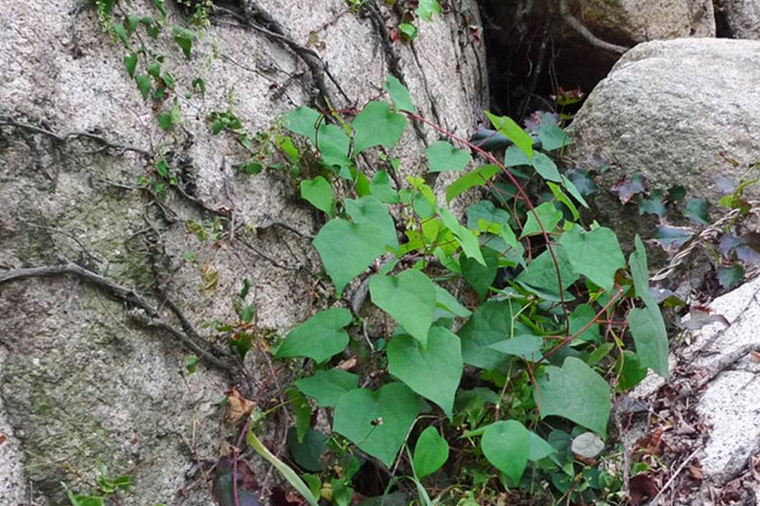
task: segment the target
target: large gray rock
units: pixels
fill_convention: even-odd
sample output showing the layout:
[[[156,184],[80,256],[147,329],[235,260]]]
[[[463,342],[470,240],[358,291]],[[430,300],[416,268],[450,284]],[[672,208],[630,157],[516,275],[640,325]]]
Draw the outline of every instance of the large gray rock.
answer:
[[[488,100],[483,47],[469,39],[467,23],[477,22],[477,11],[451,12],[422,25],[415,44],[385,44],[397,18],[378,1],[365,2],[378,16],[351,13],[343,0],[320,1],[318,9],[309,1],[224,2],[241,8],[233,14],[218,15],[200,40],[195,41],[192,60],[187,62],[166,29],[156,45],[180,87],[182,122],[170,134],[159,129],[150,103],[145,102],[124,69],[122,48],[103,33],[90,2],[63,0],[29,4],[0,0],[5,15],[0,23],[0,169],[0,277],[27,268],[73,263],[97,272],[105,281],[75,275],[35,277],[0,284],[0,434],[8,438],[0,447],[0,504],[11,506],[29,500],[41,505],[66,503],[59,482],[80,490],[102,460],[113,474],[132,473],[136,491],[122,502],[126,505],[173,504],[180,493],[186,505],[209,505],[208,486],[200,469],[217,458],[220,443],[231,435],[218,404],[230,382],[238,380],[253,398],[261,385],[275,381],[264,352],[254,348],[246,360],[250,380],[225,373],[224,363],[239,371],[223,346],[215,346],[204,323],[237,321],[231,304],[246,278],[251,280],[259,340],[303,321],[329,294],[320,293],[319,266],[309,240],[319,222],[287,174],[267,171],[255,177],[236,175],[231,165],[245,159],[241,148],[230,135],[211,136],[207,119],[209,112],[232,110],[252,133],[268,128],[282,112],[309,102],[321,86],[337,109],[353,109],[380,95],[383,83],[390,72],[405,78],[420,113],[465,137],[474,131]],[[176,170],[184,193],[171,189],[158,201],[136,187],[138,178],[151,175],[150,159],[162,151]],[[438,138],[434,131],[424,128],[406,135],[398,149],[403,174],[418,173],[424,145]],[[188,233],[188,220],[213,228],[225,208],[231,210],[236,233],[204,242]],[[193,375],[186,373],[185,359],[195,352],[176,338],[179,334],[216,354]],[[201,74],[206,82],[206,95],[183,98],[191,80]],[[135,290],[155,313],[149,315],[129,292],[119,292],[117,285]],[[176,4],[169,1],[169,25],[183,23]],[[84,132],[134,150],[106,148]],[[151,13],[150,2],[131,2],[140,13]],[[276,20],[253,28],[248,22],[263,22],[262,11]]]
[[[724,15],[732,36],[739,39],[743,39],[760,40],[760,4],[755,0],[719,0],[718,4]]]
[[[675,184],[684,185],[689,197],[702,197],[715,204],[725,191],[715,186],[718,175],[738,179],[750,164],[760,160],[760,103],[757,99],[756,83],[760,77],[760,42],[720,39],[678,39],[640,44],[626,54],[590,95],[573,122],[575,145],[572,155],[581,167],[597,168],[597,155],[602,155],[613,162],[613,169],[608,172],[610,179],[640,173],[645,176],[650,188],[665,190]],[[722,157],[721,153],[740,162],[735,168]]]

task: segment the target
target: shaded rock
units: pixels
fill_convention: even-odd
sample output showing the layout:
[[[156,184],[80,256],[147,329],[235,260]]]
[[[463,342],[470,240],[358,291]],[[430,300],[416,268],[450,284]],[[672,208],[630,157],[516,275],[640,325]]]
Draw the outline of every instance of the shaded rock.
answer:
[[[598,169],[600,155],[613,163],[606,175],[609,183],[623,177],[642,173],[650,189],[666,190],[676,184],[685,186],[687,198],[700,197],[715,205],[727,191],[718,178],[730,178],[736,183],[750,164],[758,161],[757,147],[760,142],[760,105],[756,99],[754,84],[760,74],[760,42],[719,39],[680,39],[644,43],[629,51],[590,95],[573,122],[575,144],[572,154],[579,166]],[[736,167],[727,161],[722,155],[738,161]],[[756,195],[757,189],[749,188],[747,194]]]
[[[760,4],[752,0],[718,0],[718,4],[727,24],[731,36],[738,39],[745,39],[760,40]]]

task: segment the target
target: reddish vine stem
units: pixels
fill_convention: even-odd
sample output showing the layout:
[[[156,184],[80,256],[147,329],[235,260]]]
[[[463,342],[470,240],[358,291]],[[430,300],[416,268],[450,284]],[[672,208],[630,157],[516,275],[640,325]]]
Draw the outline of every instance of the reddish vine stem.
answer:
[[[599,317],[607,311],[617,300],[623,294],[623,289],[619,288],[617,292],[613,295],[607,303],[589,322],[576,332],[573,334],[564,338],[563,341],[555,346],[543,355],[541,359],[535,364],[538,365],[547,359],[552,355],[574,340],[581,335],[594,324],[599,322]]]
[[[421,116],[415,113],[404,111],[406,115],[429,126],[439,133],[444,135],[476,152],[501,169],[515,186],[522,200],[524,200],[530,212],[534,217],[546,242],[547,250],[552,258],[554,265],[558,283],[560,302],[567,327],[569,330],[569,314],[567,310],[561,273],[559,263],[556,254],[552,245],[551,238],[549,234],[537,213],[527,193],[523,187],[504,165],[500,162],[489,152],[481,148],[477,145],[450,132]]]

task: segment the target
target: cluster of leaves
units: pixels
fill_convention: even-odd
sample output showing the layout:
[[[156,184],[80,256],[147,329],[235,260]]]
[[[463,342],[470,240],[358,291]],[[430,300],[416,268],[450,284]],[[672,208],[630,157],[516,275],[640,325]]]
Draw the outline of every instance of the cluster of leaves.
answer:
[[[635,174],[619,179],[612,188],[623,204],[632,203],[637,204],[640,214],[656,215],[659,223],[653,235],[654,240],[666,253],[675,254],[696,237],[702,229],[710,225],[710,204],[702,198],[686,199],[686,190],[678,184],[665,191],[649,189],[644,175]],[[743,230],[741,217],[746,216],[751,207],[744,194],[745,188],[759,182],[760,162],[749,166],[738,182],[722,176],[716,180],[716,187],[726,193],[717,204],[728,211],[737,210],[736,217],[721,228],[722,236],[716,251],[712,252],[712,259],[718,282],[724,290],[730,290],[739,284],[744,276],[746,264],[756,264],[760,262],[760,236],[753,231]],[[590,174],[578,172],[578,178],[588,178]],[[727,159],[731,164],[738,164],[735,160]],[[608,166],[602,164],[602,171]]]
[[[371,101],[349,122],[302,106],[285,116],[286,129],[309,140],[310,155],[321,162],[321,174],[301,182],[301,195],[328,219],[312,242],[336,291],[336,303],[290,331],[274,353],[278,359],[309,358],[311,373],[298,380],[288,394],[297,419],[288,439],[290,453],[314,499],[320,496],[342,506],[352,503],[352,478],[369,456],[388,468],[403,469],[417,485],[421,502],[432,503],[420,479],[430,479],[453,490],[476,490],[492,494],[501,486],[536,491],[544,478],[574,501],[615,493],[621,485],[611,473],[583,464],[597,459],[604,445],[613,394],[635,386],[649,369],[667,375],[667,335],[659,307],[649,291],[646,255],[640,239],[627,263],[613,231],[597,225],[582,227],[579,209],[587,204],[573,180],[561,172],[552,155],[571,142],[552,115],[544,114],[524,130],[509,118],[487,114],[497,135],[509,140],[503,158],[448,134],[425,149],[428,173],[451,171],[463,174],[446,188],[444,204],[422,177],[406,176],[407,187],[395,188],[391,174],[400,162],[384,155],[376,156],[383,167],[370,175],[356,160],[394,148],[411,120],[420,122],[407,90],[392,76],[384,86],[392,102]],[[484,199],[469,206],[462,224],[449,204],[472,188],[488,188],[497,203]],[[325,434],[311,426],[313,405],[331,413],[332,434]],[[354,299],[366,289],[373,307],[355,315],[340,302],[341,297]],[[347,187],[351,198],[341,198]]]
[[[101,461],[97,465],[97,472],[95,484],[88,493],[76,493],[70,490],[63,482],[62,486],[68,497],[71,506],[104,506],[106,500],[115,497],[121,492],[129,492],[132,487],[132,480],[131,476],[127,474],[115,477],[109,477],[106,466]],[[165,506],[158,503],[156,506]]]
[[[157,40],[167,24],[167,8],[164,0],[150,0],[155,13],[151,16],[139,16],[124,8],[119,0],[89,0],[96,5],[100,23],[125,50],[123,63],[127,73],[134,83],[145,101],[150,100],[155,111],[158,125],[162,130],[169,131],[180,123],[182,107],[175,76],[166,68],[166,56],[155,51],[151,42]],[[178,25],[171,26],[171,38],[185,57],[190,60],[194,43],[198,36],[198,29],[208,26],[208,15],[213,4],[210,0],[196,1],[185,0],[183,4],[194,9],[189,21],[191,28]],[[162,154],[153,161],[150,173],[139,181],[140,185],[150,189],[158,196],[164,195],[167,185],[177,185],[176,173]],[[189,90],[185,93],[184,98],[190,98],[196,93],[205,94],[205,82],[200,76],[191,81]]]

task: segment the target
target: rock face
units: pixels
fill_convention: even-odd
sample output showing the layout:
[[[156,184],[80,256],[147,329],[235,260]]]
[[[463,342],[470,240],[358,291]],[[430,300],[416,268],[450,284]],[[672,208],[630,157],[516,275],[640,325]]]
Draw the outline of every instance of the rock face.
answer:
[[[760,40],[760,4],[752,0],[720,0],[718,3],[723,14],[731,34],[734,38],[743,39]]]
[[[576,143],[573,155],[581,167],[596,168],[595,155],[602,155],[613,162],[613,170],[607,171],[610,179],[639,173],[644,175],[651,189],[665,190],[675,184],[686,186],[687,197],[702,197],[714,205],[726,191],[715,185],[719,175],[738,180],[749,164],[759,161],[757,147],[760,143],[760,105],[757,101],[754,84],[760,75],[760,42],[720,39],[680,39],[644,43],[629,51],[590,95],[573,122]],[[722,153],[738,162],[736,167],[724,159]]]
[[[601,0],[580,0],[578,4],[579,10],[579,17],[590,30],[602,36],[606,34],[614,40],[625,41],[633,44],[652,40],[688,37],[715,37],[715,20],[711,0],[662,0],[652,1],[630,0],[607,1]]]
[[[171,504],[180,493],[186,505],[209,505],[207,485],[199,469],[217,458],[219,445],[231,429],[223,427],[220,400],[232,381],[253,394],[271,374],[264,353],[255,349],[245,358],[250,382],[227,370],[240,370],[227,347],[211,342],[213,322],[238,322],[232,303],[247,278],[253,286],[247,302],[255,305],[257,340],[304,321],[316,305],[314,289],[319,266],[310,243],[318,218],[299,197],[290,175],[269,169],[254,177],[236,173],[231,166],[246,159],[234,135],[212,135],[207,118],[212,113],[232,112],[252,134],[269,128],[280,114],[327,92],[335,109],[354,109],[379,96],[388,74],[404,79],[421,114],[464,137],[474,132],[487,102],[483,46],[470,38],[469,25],[479,23],[476,10],[452,11],[421,24],[415,43],[390,43],[389,32],[399,21],[377,1],[369,0],[360,14],[351,11],[343,0],[319,2],[298,1],[224,2],[229,8],[211,15],[211,24],[193,44],[191,59],[186,59],[166,28],[154,44],[177,83],[181,115],[169,133],[157,127],[156,114],[173,103],[145,102],[123,65],[125,53],[116,38],[102,31],[93,5],[72,0],[60,0],[30,4],[0,0],[6,16],[0,21],[0,76],[5,84],[0,91],[0,347],[0,437],[0,503],[64,504],[60,481],[80,490],[80,476],[93,483],[95,465],[102,460],[111,476],[130,472],[136,485],[124,505]],[[407,134],[398,149],[402,174],[416,171],[424,145],[438,138],[430,129]],[[158,186],[156,162],[163,156],[176,185]],[[176,3],[167,2],[169,27],[183,24],[186,15]],[[155,15],[150,2],[131,2],[140,16]],[[188,374],[186,361],[191,354],[201,357],[198,373]],[[193,93],[192,79],[203,77],[206,93]]]

